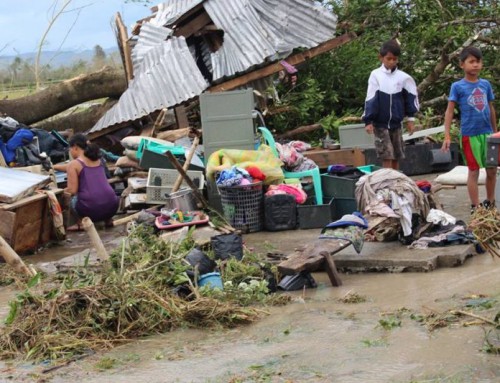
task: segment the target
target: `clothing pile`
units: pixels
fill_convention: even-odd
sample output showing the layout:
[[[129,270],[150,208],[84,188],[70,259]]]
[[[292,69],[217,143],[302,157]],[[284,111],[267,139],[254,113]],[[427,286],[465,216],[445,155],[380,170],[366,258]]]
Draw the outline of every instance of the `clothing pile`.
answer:
[[[249,185],[256,182],[264,181],[266,177],[260,170],[257,166],[250,166],[245,169],[233,165],[230,169],[225,169],[219,172],[216,179],[216,184],[220,186],[230,187],[233,186],[240,186]]]
[[[298,172],[308,170],[317,167],[316,163],[312,160],[305,157],[302,152],[307,150],[311,148],[311,145],[301,141],[292,141],[288,143],[284,144],[276,143],[276,148],[279,154],[279,156],[284,165],[283,165],[285,170],[293,172]]]
[[[355,194],[358,206],[361,212],[374,216],[391,217],[399,219],[404,237],[412,235],[413,219],[414,212],[421,217],[427,217],[430,208],[429,203],[424,192],[420,189],[412,179],[396,170],[390,169],[381,169],[361,177],[356,184]]]
[[[56,133],[52,134],[42,129],[32,128],[20,123],[11,117],[2,117],[0,120],[0,150],[6,162],[10,166],[28,166],[42,164],[46,169],[50,168],[50,160],[54,163],[59,162],[65,159],[67,154],[66,146],[64,144]]]

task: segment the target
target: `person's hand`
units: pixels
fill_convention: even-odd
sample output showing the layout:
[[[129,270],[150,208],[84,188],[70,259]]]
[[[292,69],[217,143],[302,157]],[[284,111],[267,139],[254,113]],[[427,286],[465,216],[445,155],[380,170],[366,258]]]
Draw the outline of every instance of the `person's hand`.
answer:
[[[415,129],[415,126],[414,121],[408,121],[407,124],[407,129],[410,136],[414,133]]]
[[[374,130],[374,128],[372,124],[369,124],[365,126],[365,131],[369,134],[373,134]]]
[[[445,137],[443,141],[443,142],[441,150],[445,152],[449,151],[450,147],[451,141],[450,137]]]

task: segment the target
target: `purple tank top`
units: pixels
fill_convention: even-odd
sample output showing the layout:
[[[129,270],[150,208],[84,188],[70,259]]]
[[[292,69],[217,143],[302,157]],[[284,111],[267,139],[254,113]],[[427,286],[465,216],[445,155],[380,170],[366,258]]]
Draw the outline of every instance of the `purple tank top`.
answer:
[[[80,159],[76,159],[82,164],[82,169],[79,175],[79,186],[77,196],[76,211],[80,217],[88,217],[94,222],[103,221],[111,218],[117,212],[119,200],[110,184],[108,183],[103,166],[89,167]]]

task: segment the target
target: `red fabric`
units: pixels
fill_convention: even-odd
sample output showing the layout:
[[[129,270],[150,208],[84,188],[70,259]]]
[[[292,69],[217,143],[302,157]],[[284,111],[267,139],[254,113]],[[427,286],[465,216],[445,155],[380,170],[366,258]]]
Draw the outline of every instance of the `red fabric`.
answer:
[[[258,167],[254,166],[250,166],[245,169],[250,175],[253,179],[257,180],[264,181],[266,177],[264,173]]]
[[[479,170],[480,168],[479,164],[477,162],[472,150],[470,143],[470,141],[468,136],[463,136],[462,139],[462,148],[465,159],[469,170]]]

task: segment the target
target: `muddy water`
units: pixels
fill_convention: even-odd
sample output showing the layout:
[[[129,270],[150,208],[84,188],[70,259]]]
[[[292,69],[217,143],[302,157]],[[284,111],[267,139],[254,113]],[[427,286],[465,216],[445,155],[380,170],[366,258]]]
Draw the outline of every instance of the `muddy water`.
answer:
[[[319,288],[294,293],[294,302],[284,307],[265,309],[270,313],[251,325],[230,330],[206,330],[180,329],[167,334],[136,341],[107,352],[97,354],[46,375],[39,372],[47,366],[22,363],[11,368],[0,362],[0,381],[34,381],[46,377],[52,382],[148,382],[344,382],[348,383],[419,382],[461,383],[470,382],[500,382],[500,358],[480,351],[483,345],[484,331],[482,326],[451,326],[430,333],[407,314],[402,316],[400,327],[384,330],[378,322],[403,308],[419,313],[439,312],[463,306],[465,297],[477,294],[492,296],[500,301],[500,260],[484,254],[468,259],[461,267],[435,270],[429,273],[373,273],[342,275],[343,287],[332,288],[325,273],[314,273]],[[255,238],[247,237],[248,244],[265,253],[269,241],[273,247],[284,252],[317,236],[317,231],[296,231],[292,236],[273,241],[273,233],[258,233]],[[66,248],[54,248],[32,258],[34,263],[52,261],[88,247],[84,233],[72,233]],[[462,187],[453,191],[441,191],[439,196],[451,214],[459,218],[468,217],[468,202]],[[0,288],[0,315],[7,313],[7,302],[14,294],[10,288]],[[338,302],[350,291],[368,298],[364,303],[350,304]],[[106,243],[116,237],[119,232],[105,231],[100,233]],[[106,370],[99,369],[103,361],[112,361]],[[489,310],[483,315],[491,319],[494,314]]]
[[[494,260],[488,255],[477,255],[458,268],[437,270],[430,273],[376,274],[343,275],[344,287],[331,288],[324,273],[314,274],[319,288],[295,293],[293,303],[284,307],[268,309],[269,314],[252,325],[230,330],[207,331],[186,329],[124,345],[106,353],[95,355],[56,372],[51,381],[64,382],[77,379],[85,382],[318,382],[500,382],[500,358],[480,352],[485,334],[481,326],[453,326],[430,333],[407,315],[403,316],[401,326],[386,331],[378,324],[383,315],[405,308],[418,312],[441,311],[463,305],[463,298],[475,294],[484,294],[500,298],[500,260]],[[365,303],[347,304],[337,301],[349,292],[355,292],[368,298]],[[100,371],[97,367],[104,357],[113,359],[112,369]]]

